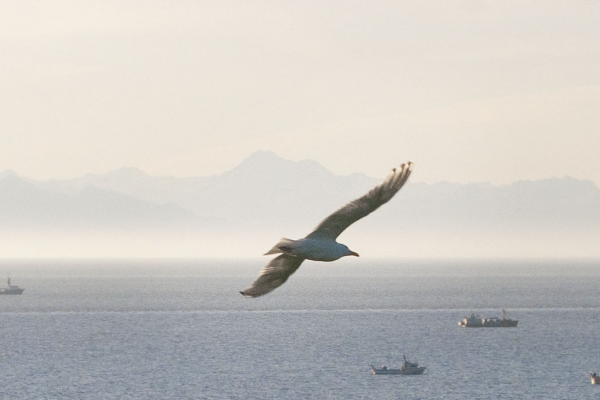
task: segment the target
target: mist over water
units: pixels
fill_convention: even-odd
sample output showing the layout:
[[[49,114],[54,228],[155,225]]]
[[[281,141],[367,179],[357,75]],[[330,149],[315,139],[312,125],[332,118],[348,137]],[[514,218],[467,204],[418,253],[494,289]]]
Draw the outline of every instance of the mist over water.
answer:
[[[257,150],[228,172],[212,177],[180,178],[148,175],[139,170],[129,168],[67,180],[38,181],[18,176],[0,176],[0,237],[3,257],[64,258],[148,258],[249,257],[258,256],[272,247],[280,237],[300,238],[312,231],[319,222],[343,205],[363,195],[381,182],[388,168],[376,179],[360,174],[338,176],[311,160],[296,162],[284,159],[271,152]],[[568,177],[529,181],[519,181],[507,186],[494,186],[488,183],[459,184],[444,182],[429,184],[414,182],[412,175],[406,186],[380,210],[357,222],[342,235],[341,242],[363,255],[371,257],[436,257],[445,258],[468,257],[599,257],[600,223],[600,189],[592,182]],[[415,163],[415,175],[423,168]]]
[[[255,278],[267,258],[231,260],[0,260],[0,270],[11,274],[13,283],[26,289],[22,296],[0,296],[1,330],[6,355],[0,361],[4,385],[0,390],[1,397],[81,399],[105,398],[274,399],[324,398],[329,399],[429,398],[530,399],[590,398],[593,388],[586,372],[600,369],[600,358],[591,349],[600,348],[597,333],[600,329],[599,262],[595,260],[344,260],[334,263],[306,263],[280,288],[265,297],[249,300],[237,293]],[[520,323],[515,329],[462,329],[456,322],[473,311],[485,316],[499,316],[503,307]],[[369,364],[399,366],[405,353],[427,367],[425,376],[371,376]]]

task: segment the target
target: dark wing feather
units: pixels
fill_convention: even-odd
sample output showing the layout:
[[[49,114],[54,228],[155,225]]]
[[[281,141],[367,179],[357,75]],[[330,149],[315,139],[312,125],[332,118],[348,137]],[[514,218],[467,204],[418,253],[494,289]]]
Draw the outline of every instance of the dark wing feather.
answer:
[[[250,297],[258,297],[268,293],[280,286],[295,272],[304,260],[303,258],[283,254],[269,261],[269,264],[262,269],[258,277],[250,286],[240,293],[245,296]]]
[[[398,168],[394,168],[383,183],[374,188],[365,195],[349,203],[329,216],[318,225],[313,232],[306,237],[310,238],[322,238],[335,239],[349,226],[353,223],[369,214],[387,202],[397,193],[407,180],[411,173],[412,163],[408,162],[407,164],[403,164]]]

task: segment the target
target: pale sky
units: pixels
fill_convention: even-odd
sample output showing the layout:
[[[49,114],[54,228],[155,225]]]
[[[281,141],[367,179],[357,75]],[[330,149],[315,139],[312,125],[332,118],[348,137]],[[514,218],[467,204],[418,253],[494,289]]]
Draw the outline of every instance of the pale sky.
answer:
[[[82,1],[58,0],[50,1],[4,0],[0,20],[0,170],[13,169],[20,175],[37,179],[70,178],[89,173],[101,173],[127,166],[137,167],[152,175],[203,176],[225,172],[256,150],[270,150],[290,160],[313,159],[339,175],[361,172],[374,177],[384,176],[391,167],[407,160],[415,162],[414,181],[489,182],[502,185],[518,180],[570,176],[600,184],[600,2],[592,0],[540,1],[443,0],[437,1],[255,1],[160,1],[148,0]]]

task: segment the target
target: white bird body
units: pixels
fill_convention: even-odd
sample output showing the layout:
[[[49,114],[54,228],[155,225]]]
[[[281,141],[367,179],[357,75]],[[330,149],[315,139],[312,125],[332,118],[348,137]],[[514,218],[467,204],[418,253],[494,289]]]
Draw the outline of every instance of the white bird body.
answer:
[[[274,246],[266,255],[281,253],[315,261],[322,261],[329,262],[334,261],[344,256],[353,255],[358,257],[358,254],[349,250],[347,246],[330,239],[323,239],[305,238],[297,240],[282,238],[279,243]]]
[[[391,174],[380,184],[363,196],[349,203],[326,218],[305,238],[297,240],[282,238],[266,255],[282,253],[261,270],[258,278],[246,289],[239,293],[248,297],[257,297],[268,293],[280,286],[293,274],[305,259],[330,262],[345,256],[360,256],[345,245],[337,242],[336,238],[351,224],[366,216],[390,200],[400,189],[408,179],[411,173],[412,163],[408,162],[392,170]]]

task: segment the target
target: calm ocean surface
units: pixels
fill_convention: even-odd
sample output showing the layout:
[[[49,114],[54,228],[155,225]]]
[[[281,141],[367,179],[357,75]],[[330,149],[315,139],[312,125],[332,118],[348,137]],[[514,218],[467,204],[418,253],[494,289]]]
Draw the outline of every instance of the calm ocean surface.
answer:
[[[283,287],[260,299],[244,299],[238,292],[254,279],[268,258],[245,260],[0,260],[0,278],[10,273],[13,283],[27,289],[22,296],[0,296],[0,338],[2,345],[0,360],[0,399],[466,399],[577,399],[600,398],[600,387],[590,385],[588,371],[600,371],[600,260],[405,260],[351,259],[330,263],[305,263]],[[484,316],[499,316],[503,307],[520,325],[511,329],[463,329],[456,322],[473,311]],[[428,368],[423,376],[372,376],[369,364],[399,367],[404,353]]]

